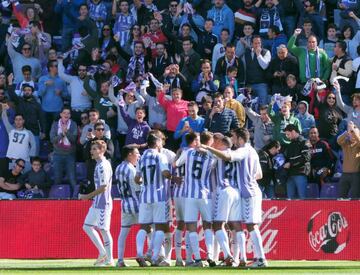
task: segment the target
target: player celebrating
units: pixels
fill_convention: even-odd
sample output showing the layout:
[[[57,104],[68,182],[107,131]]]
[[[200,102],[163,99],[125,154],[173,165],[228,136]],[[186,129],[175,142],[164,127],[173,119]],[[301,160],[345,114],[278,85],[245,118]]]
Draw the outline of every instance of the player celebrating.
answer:
[[[93,199],[93,203],[89,210],[84,222],[83,229],[97,248],[99,252],[99,256],[94,265],[97,266],[114,266],[112,251],[113,245],[113,241],[110,232],[110,224],[112,208],[111,188],[112,184],[112,168],[110,163],[104,156],[106,149],[106,143],[102,140],[95,140],[91,147],[91,156],[97,162],[95,167],[94,178],[95,190],[88,194],[80,194],[78,198],[85,200]],[[103,244],[96,229],[99,230],[102,236],[104,242]]]
[[[220,159],[217,160],[216,169],[217,187],[214,205],[214,230],[216,238],[224,254],[224,262],[226,266],[234,266],[234,259],[230,251],[228,236],[225,227],[225,223],[229,223],[227,224],[238,233],[236,233],[240,239],[240,234],[243,233],[241,229],[241,214],[240,191],[238,187],[238,177],[234,162],[230,162]],[[230,138],[223,136],[218,143],[217,147],[213,147],[225,153],[230,153],[232,145]],[[239,239],[236,244],[239,242]]]
[[[138,223],[139,201],[140,186],[135,183],[136,170],[136,166],[140,156],[138,149],[134,147],[128,146],[124,146],[122,149],[122,155],[125,160],[116,168],[115,174],[117,185],[119,191],[121,202],[121,228],[118,239],[118,260],[117,267],[125,267],[127,266],[124,261],[124,254],[126,239],[130,230],[131,226]]]
[[[201,145],[201,148],[208,150],[223,160],[236,163],[238,185],[241,191],[241,206],[242,220],[246,225],[253,243],[254,249],[254,256],[255,260],[251,267],[266,267],[268,264],[265,258],[261,235],[258,226],[261,221],[261,216],[262,212],[261,208],[262,202],[262,198],[261,191],[257,183],[257,180],[262,178],[262,172],[258,155],[254,148],[248,143],[250,135],[247,129],[243,128],[238,128],[232,132],[232,141],[237,148],[235,151],[224,152],[205,145]]]
[[[201,134],[201,139],[197,133],[188,133],[185,138],[188,145],[189,149],[183,152],[180,157],[176,162],[176,166],[180,167],[185,163],[185,179],[184,183],[185,193],[185,200],[184,198],[185,210],[184,218],[186,225],[186,227],[189,232],[189,237],[191,248],[194,254],[195,260],[193,266],[203,266],[200,256],[199,243],[197,231],[197,226],[198,214],[200,213],[202,219],[208,256],[207,259],[210,266],[215,266],[215,262],[213,260],[213,248],[214,236],[211,228],[212,222],[212,210],[211,187],[210,176],[214,160],[211,154],[200,152],[196,149],[200,147],[200,142],[210,146],[213,140],[211,133],[205,132]]]
[[[142,183],[140,198],[139,215],[139,223],[141,227],[136,237],[137,253],[137,262],[142,267],[147,266],[143,256],[144,243],[150,225],[154,223],[155,227],[152,261],[152,265],[168,266],[168,263],[164,261],[160,262],[158,260],[159,253],[163,242],[165,233],[167,230],[169,217],[168,190],[169,187],[166,179],[171,180],[172,176],[169,170],[169,166],[166,157],[160,153],[162,146],[162,139],[154,134],[148,134],[147,142],[149,149],[145,151],[140,160],[137,169],[137,174],[134,181],[139,184]]]

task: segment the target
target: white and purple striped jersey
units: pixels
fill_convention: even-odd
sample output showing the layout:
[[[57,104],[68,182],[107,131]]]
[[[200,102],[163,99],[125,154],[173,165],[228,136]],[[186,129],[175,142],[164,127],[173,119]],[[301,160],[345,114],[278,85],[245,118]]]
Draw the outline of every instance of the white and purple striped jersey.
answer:
[[[217,159],[216,166],[216,175],[217,187],[221,189],[224,189],[228,187],[238,188],[238,178],[237,174],[236,163],[222,160],[221,159]],[[228,149],[223,152],[230,153],[231,149]]]
[[[200,152],[192,148],[182,152],[180,158],[176,162],[176,166],[179,167],[185,163],[185,182],[184,180],[185,196],[186,198],[205,199],[211,199],[212,186],[211,181],[211,173],[214,162],[214,156],[210,153],[206,153]]]
[[[152,203],[159,202],[168,201],[169,197],[169,182],[162,174],[163,171],[169,171],[169,164],[165,155],[161,153],[154,149],[147,149],[143,154],[141,158],[137,167],[137,175],[142,177],[143,183],[141,187],[140,203]]]
[[[119,36],[119,40],[120,46],[124,46],[128,41],[130,38],[130,31],[132,27],[136,22],[136,20],[134,16],[130,13],[127,15],[125,15],[121,13],[118,14],[118,15],[115,23],[113,32]]]
[[[106,190],[102,193],[95,196],[93,200],[93,204],[92,207],[103,210],[106,209],[111,209],[112,207],[111,186],[112,188],[112,168],[110,163],[104,156],[101,160],[97,161],[97,163],[95,167],[94,178],[95,189],[97,189],[104,185],[107,186]]]
[[[182,181],[181,184],[174,184],[173,191],[173,198],[181,198],[185,197],[185,190],[184,186],[185,186],[184,182],[185,174],[185,164],[182,165],[176,168],[175,171],[176,176],[182,177]]]
[[[115,174],[116,179],[117,187],[119,191],[121,202],[121,209],[123,213],[134,214],[139,212],[139,201],[140,185],[136,184],[134,180],[136,175],[136,170],[135,166],[131,163],[127,161],[123,161],[116,169]]]
[[[241,197],[245,198],[254,197],[260,189],[256,180],[258,176],[262,176],[262,172],[258,155],[255,149],[251,145],[247,143],[244,147],[239,148],[236,150],[230,152],[231,162],[236,163],[237,174],[238,180],[238,187],[240,191]]]

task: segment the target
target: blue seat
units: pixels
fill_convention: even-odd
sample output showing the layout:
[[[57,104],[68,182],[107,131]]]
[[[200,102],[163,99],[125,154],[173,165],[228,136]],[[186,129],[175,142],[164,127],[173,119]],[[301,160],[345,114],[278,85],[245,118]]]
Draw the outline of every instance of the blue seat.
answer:
[[[320,197],[323,198],[338,198],[338,192],[337,183],[325,183],[321,186]]]
[[[307,187],[306,188],[306,198],[319,198],[319,187],[317,183],[308,183]]]
[[[51,152],[52,144],[48,141],[40,141],[40,145],[39,156],[43,161],[48,161],[49,155]]]
[[[71,196],[71,192],[70,185],[62,184],[58,184],[60,185],[53,185],[49,193],[49,198],[58,199],[69,199]]]

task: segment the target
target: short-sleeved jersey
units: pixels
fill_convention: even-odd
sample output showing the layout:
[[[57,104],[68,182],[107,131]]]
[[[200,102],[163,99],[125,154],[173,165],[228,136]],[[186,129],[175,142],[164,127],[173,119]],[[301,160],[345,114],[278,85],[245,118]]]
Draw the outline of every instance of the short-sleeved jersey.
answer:
[[[231,162],[236,163],[237,174],[238,180],[238,188],[240,189],[241,197],[246,198],[253,197],[258,194],[259,188],[256,178],[257,176],[262,174],[261,168],[258,155],[255,149],[251,145],[247,143],[244,147],[239,148],[236,150],[230,152]]]
[[[111,195],[112,179],[112,168],[110,162],[104,158],[100,159],[102,160],[97,161],[97,163],[95,167],[94,175],[94,179],[95,189],[97,189],[104,185],[107,186],[106,190],[102,193],[95,196],[93,202],[93,207],[99,209],[105,209],[112,208],[112,199]]]
[[[163,171],[169,171],[169,165],[166,156],[154,149],[147,149],[143,154],[141,158],[137,167],[137,175],[141,175],[143,182],[141,189],[140,199],[140,203],[151,203],[167,201],[169,197],[169,182],[162,174]]]
[[[222,160],[221,159],[217,159],[216,164],[216,177],[217,187],[221,189],[224,189],[228,187],[238,188],[238,178],[237,174],[236,163]],[[232,149],[228,149],[224,152],[229,153],[230,153]]]
[[[214,157],[209,153],[198,152],[196,149],[190,148],[182,153],[180,157],[176,162],[176,165],[179,167],[185,163],[185,181],[184,179],[185,196],[186,198],[207,199],[211,199],[212,186],[211,183],[211,172],[213,167],[214,161]]]
[[[123,161],[116,169],[115,174],[116,181],[120,196],[121,202],[121,209],[123,213],[134,214],[139,212],[139,200],[140,186],[135,183],[136,169],[131,163],[127,161]]]

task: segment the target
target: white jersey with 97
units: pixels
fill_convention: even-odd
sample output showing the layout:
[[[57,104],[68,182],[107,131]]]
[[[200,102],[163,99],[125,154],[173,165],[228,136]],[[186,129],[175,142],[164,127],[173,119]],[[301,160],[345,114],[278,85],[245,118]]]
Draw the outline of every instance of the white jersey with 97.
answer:
[[[35,156],[36,148],[35,139],[33,134],[29,130],[25,129],[20,130],[14,129],[12,129],[9,133],[9,143],[6,156],[12,159],[16,159],[20,158],[25,160],[26,161],[30,161],[30,156]]]

